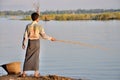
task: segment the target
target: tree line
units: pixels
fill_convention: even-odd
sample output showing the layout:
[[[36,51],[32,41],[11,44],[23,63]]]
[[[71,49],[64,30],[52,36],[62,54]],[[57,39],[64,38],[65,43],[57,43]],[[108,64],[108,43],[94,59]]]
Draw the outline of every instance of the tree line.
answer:
[[[50,10],[43,11],[42,10],[41,15],[48,14],[78,14],[91,13],[98,13],[111,12],[120,12],[120,9],[88,9],[90,10],[82,9],[78,9],[76,10],[58,10],[54,11]],[[0,16],[11,15],[29,15],[35,11],[29,10],[31,11],[25,11],[19,10],[17,11],[0,11]]]
[[[47,11],[42,12],[42,14],[78,14],[91,13],[98,13],[111,12],[120,12],[120,9],[88,9],[90,10],[82,9],[79,9],[75,10],[59,10],[55,11],[49,10],[51,11],[45,10]]]

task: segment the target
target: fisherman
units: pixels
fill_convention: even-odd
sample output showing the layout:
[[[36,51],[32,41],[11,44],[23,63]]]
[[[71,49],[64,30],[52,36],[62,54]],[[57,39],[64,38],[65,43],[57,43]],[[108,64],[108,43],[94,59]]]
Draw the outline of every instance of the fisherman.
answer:
[[[31,17],[33,21],[31,22],[33,23],[28,24],[26,27],[24,35],[22,44],[22,48],[25,49],[26,45],[26,41],[28,40],[28,45],[26,50],[26,54],[23,67],[23,73],[21,75],[22,77],[26,77],[26,71],[33,70],[34,72],[34,77],[38,77],[40,76],[39,71],[39,59],[40,45],[40,38],[43,37],[41,38],[53,41],[56,41],[56,39],[47,35],[46,34],[43,27],[42,27],[38,24],[39,20],[39,14],[35,12],[31,14]]]

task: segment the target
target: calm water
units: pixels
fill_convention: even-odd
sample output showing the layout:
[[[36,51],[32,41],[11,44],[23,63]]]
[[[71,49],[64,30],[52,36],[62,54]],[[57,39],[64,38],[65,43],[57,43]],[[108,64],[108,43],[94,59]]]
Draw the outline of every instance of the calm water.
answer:
[[[93,80],[120,80],[120,35],[119,37],[120,31],[120,21],[52,21],[46,22],[40,21],[40,23],[45,29],[46,33],[56,38],[61,40],[65,40],[76,41],[86,43],[93,45],[97,45],[108,48],[110,49],[106,50],[102,50],[98,48],[92,48],[78,45],[62,43],[60,42],[52,42],[45,40],[41,40],[41,44],[40,63],[40,72],[42,75],[53,74],[64,76],[68,76],[69,77],[86,79]],[[17,61],[21,61],[23,64],[24,59],[25,51],[21,49],[21,45],[23,34],[25,27],[30,21],[8,20],[10,19],[1,18],[0,21],[0,64],[8,63],[10,62]],[[0,75],[3,75],[7,73],[1,68],[0,69]],[[33,72],[27,72],[30,74]]]

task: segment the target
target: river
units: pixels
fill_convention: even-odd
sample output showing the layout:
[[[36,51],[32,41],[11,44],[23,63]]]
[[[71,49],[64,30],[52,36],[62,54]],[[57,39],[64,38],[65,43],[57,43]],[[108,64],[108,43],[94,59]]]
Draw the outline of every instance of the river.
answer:
[[[44,27],[47,34],[52,36],[59,40],[61,40],[74,41],[92,45],[99,46],[101,46],[96,48],[95,48],[88,46],[73,44],[58,42],[53,42],[45,40],[42,39],[40,45],[41,45],[40,60],[40,71],[41,75],[45,75],[52,74],[64,76],[69,77],[86,79],[93,80],[120,80],[120,29],[120,21],[115,20],[112,20],[108,21],[48,21],[46,22],[42,21],[38,22]],[[21,48],[23,35],[26,25],[32,21],[12,20],[11,20],[7,18],[0,18],[0,65],[11,62],[18,61],[22,62],[23,65],[24,60],[25,50],[21,50],[23,49]],[[1,68],[0,69],[0,75],[3,75],[7,73]],[[106,50],[102,49],[99,47],[107,48]],[[27,72],[30,74],[33,72]]]

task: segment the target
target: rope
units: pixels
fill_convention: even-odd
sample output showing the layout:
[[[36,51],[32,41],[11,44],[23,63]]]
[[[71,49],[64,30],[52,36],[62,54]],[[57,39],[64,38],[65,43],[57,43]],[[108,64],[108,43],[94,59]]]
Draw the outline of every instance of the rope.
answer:
[[[94,48],[98,48],[102,50],[107,50],[109,49],[101,46],[97,46],[85,43],[74,41],[61,40],[56,40],[57,42],[61,42],[65,43],[78,45],[87,47]]]

